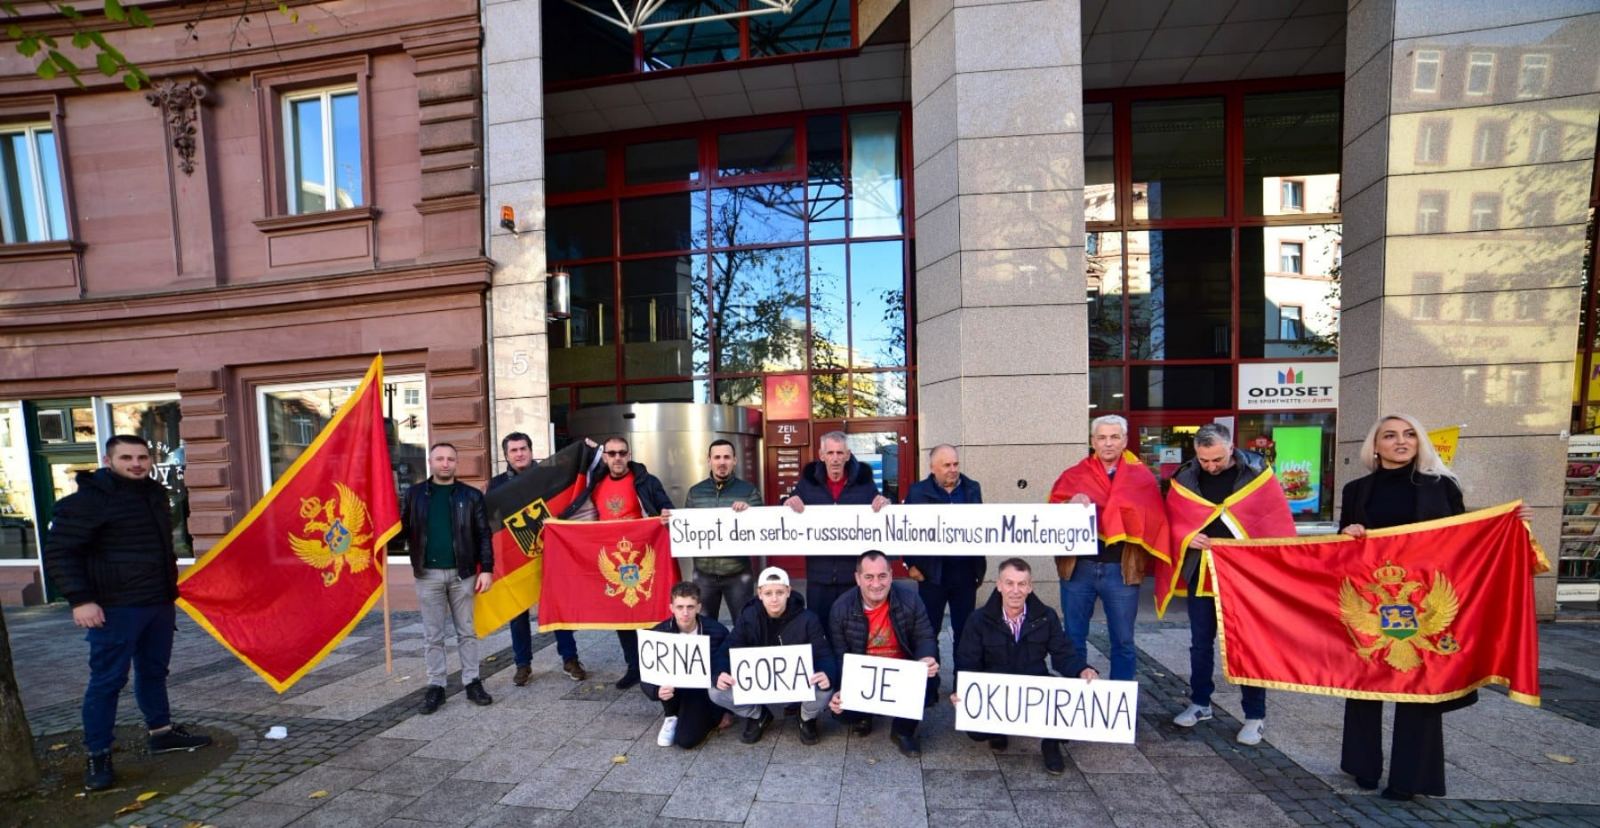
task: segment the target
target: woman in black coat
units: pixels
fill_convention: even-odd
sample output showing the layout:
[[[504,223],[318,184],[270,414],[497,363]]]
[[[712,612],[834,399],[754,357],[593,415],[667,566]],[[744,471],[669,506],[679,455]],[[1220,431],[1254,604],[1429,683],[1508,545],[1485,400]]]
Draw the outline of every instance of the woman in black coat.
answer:
[[[1385,415],[1370,429],[1361,447],[1361,459],[1371,473],[1346,484],[1342,490],[1341,533],[1358,538],[1368,530],[1391,527],[1464,513],[1463,495],[1455,474],[1440,460],[1420,422],[1408,415]],[[1476,692],[1459,699],[1437,703],[1395,703],[1389,782],[1381,796],[1406,802],[1415,795],[1442,796],[1446,794],[1442,713],[1476,703]],[[1355,777],[1358,787],[1375,790],[1383,771],[1381,701],[1349,699],[1345,709],[1341,769]]]

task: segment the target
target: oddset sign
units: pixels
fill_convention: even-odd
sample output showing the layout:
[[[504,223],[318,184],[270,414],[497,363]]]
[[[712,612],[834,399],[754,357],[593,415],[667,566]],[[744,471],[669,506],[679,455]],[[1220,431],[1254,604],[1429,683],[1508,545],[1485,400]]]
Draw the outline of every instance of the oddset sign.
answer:
[[[1337,362],[1295,362],[1291,363],[1240,363],[1237,389],[1237,407],[1242,410],[1269,411],[1333,408],[1337,406],[1339,371]]]

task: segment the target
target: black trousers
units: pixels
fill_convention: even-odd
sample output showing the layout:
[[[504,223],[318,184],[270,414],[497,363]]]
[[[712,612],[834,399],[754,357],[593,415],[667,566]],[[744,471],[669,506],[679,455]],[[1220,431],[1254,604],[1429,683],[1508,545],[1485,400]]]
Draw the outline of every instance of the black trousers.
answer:
[[[1442,716],[1445,705],[1434,703],[1396,703],[1388,787],[1397,793],[1442,796],[1446,795]],[[1382,776],[1384,762],[1382,752],[1382,701],[1347,700],[1344,718],[1341,769],[1353,776],[1375,780]]]
[[[627,671],[637,673],[639,660],[637,630],[631,629],[620,629],[615,632],[624,656]]]
[[[986,741],[994,737],[999,734],[992,734],[968,731],[967,736],[974,741]],[[1059,750],[1063,743],[1061,740],[1041,739],[1041,752],[1048,750],[1052,744]]]
[[[669,717],[674,716],[678,718],[674,740],[676,746],[686,749],[696,748],[717,727],[726,711],[712,702],[706,689],[676,689],[672,699],[661,702],[665,715]]]
[[[845,592],[854,587],[853,583],[834,584],[830,583],[814,583],[808,580],[805,595],[807,608],[816,613],[821,621],[824,634],[834,646],[838,646],[836,642],[832,642],[829,620],[831,610],[834,604]]]
[[[930,620],[936,639],[940,634],[947,605],[951,617],[952,649],[959,641],[961,633],[975,607],[976,587],[950,586],[926,580],[917,583],[919,595],[927,609]]]

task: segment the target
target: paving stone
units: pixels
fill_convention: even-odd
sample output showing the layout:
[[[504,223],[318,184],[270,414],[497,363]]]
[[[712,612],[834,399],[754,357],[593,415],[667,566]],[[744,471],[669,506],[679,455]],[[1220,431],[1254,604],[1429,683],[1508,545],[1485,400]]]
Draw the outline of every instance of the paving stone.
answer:
[[[1110,820],[1110,813],[1097,801],[1080,793],[1049,791],[1014,791],[1011,795],[1012,803],[1020,823],[1027,828],[1103,828]]]
[[[771,759],[773,763],[836,766],[843,763],[848,744],[847,732],[832,722],[832,716],[823,716],[818,725],[820,738],[818,744],[806,745],[799,741],[797,732],[798,718],[787,720],[788,724],[780,725],[776,721],[763,741],[771,740],[773,744]]]
[[[1010,790],[1090,791],[1085,776],[1073,767],[1071,757],[1065,757],[1068,766],[1061,776],[1052,775],[1044,770],[1042,757],[1038,755],[1015,755],[1005,754],[996,757],[996,761],[1004,777],[1006,787]]]
[[[923,774],[923,786],[928,809],[971,810],[982,810],[993,807],[998,801],[1005,802],[1006,788],[1003,775],[998,771],[925,770]]]
[[[1135,746],[1104,743],[1069,742],[1066,750],[1080,771],[1087,775],[1104,774],[1155,774],[1155,768]]]
[[[1014,810],[1000,810],[996,809],[982,810],[959,810],[930,808],[928,815],[929,825],[943,828],[1021,828],[1022,822]]]
[[[803,802],[799,803],[763,801],[758,798],[752,805],[745,820],[745,825],[766,828],[834,828],[839,807],[833,804]]]
[[[860,828],[864,826],[880,826],[884,828],[928,828],[929,824],[921,783],[911,786],[879,785],[874,779],[874,785],[865,789],[853,789],[848,800],[840,804],[836,820],[837,828]]]
[[[509,806],[526,806],[541,809],[572,810],[585,798],[608,771],[594,768],[582,769],[568,769],[543,766],[530,771],[525,781],[517,785],[500,799],[501,804]]]
[[[593,828],[598,825],[607,828],[641,828],[652,825],[669,798],[665,796],[639,795],[612,792],[592,791],[559,825],[575,828]]]
[[[1088,783],[1101,804],[1113,813],[1130,812],[1150,812],[1166,814],[1180,814],[1188,812],[1188,807],[1181,796],[1158,775],[1118,774],[1091,774],[1086,776]]]
[[[490,807],[479,815],[478,828],[547,828],[558,825],[568,817],[568,812],[564,810],[552,810],[539,808],[510,806],[502,804]]]
[[[1194,813],[1162,815],[1158,822],[1161,828],[1209,828],[1209,823],[1199,815]],[[1119,828],[1150,828],[1157,823],[1149,813],[1137,812],[1120,813],[1112,812],[1113,824]]]
[[[318,767],[306,771],[274,787],[259,797],[262,801],[299,804],[311,801],[310,794],[320,791],[326,792],[328,796],[336,795],[352,788],[374,775],[374,771],[333,767]]]
[[[1296,824],[1265,796],[1256,794],[1220,793],[1196,793],[1183,796],[1190,805],[1216,828],[1271,828],[1275,826],[1288,826]]]
[[[666,817],[693,819],[705,819],[728,822],[741,822],[745,820],[760,784],[753,780],[734,780],[711,777],[686,777],[659,813]]]
[[[388,792],[415,797],[424,794],[447,779],[464,766],[463,762],[440,759],[426,759],[409,756],[368,777],[356,787],[364,790]]]
[[[411,802],[414,798],[375,791],[351,790],[334,797],[291,824],[295,828],[355,828],[380,825]]]
[[[439,825],[476,825],[481,816],[513,789],[512,785],[461,779],[448,779],[403,809],[402,817]]]
[[[549,755],[547,751],[537,750],[533,751],[507,746],[497,746],[485,751],[456,771],[453,778],[484,782],[507,783],[515,784],[523,781]]]
[[[242,828],[281,828],[291,823],[311,810],[312,806],[308,804],[290,804],[265,801],[247,801],[224,810],[212,820],[218,825]]]
[[[1149,759],[1157,771],[1173,788],[1186,793],[1234,792],[1253,793],[1257,790],[1254,785],[1234,770],[1228,762],[1216,756],[1197,757],[1158,757]]]
[[[920,761],[902,756],[886,736],[876,732],[865,739],[851,736],[845,760],[844,779],[871,779],[874,783],[890,787],[922,787],[922,769]]]
[[[643,750],[636,747],[626,763],[614,764],[597,785],[593,786],[597,790],[671,796],[691,766],[694,757],[688,752],[675,748],[660,752]],[[652,743],[649,748],[658,748]]]
[[[841,799],[842,765],[826,766],[780,764],[775,762],[767,765],[755,797],[761,801],[792,803],[839,804]]]
[[[423,744],[410,754],[422,758],[434,758],[470,762],[490,748],[495,742],[475,732],[465,732],[458,728],[452,730],[437,738]]]
[[[613,763],[614,757],[627,755],[633,744],[631,740],[577,738],[552,753],[543,763],[549,766],[574,769],[593,769],[608,770]]]
[[[687,773],[686,777],[704,777],[758,781],[765,775],[765,770],[774,752],[774,745],[766,739],[754,745],[743,745],[733,733],[724,733],[713,737],[694,752],[695,758]]]

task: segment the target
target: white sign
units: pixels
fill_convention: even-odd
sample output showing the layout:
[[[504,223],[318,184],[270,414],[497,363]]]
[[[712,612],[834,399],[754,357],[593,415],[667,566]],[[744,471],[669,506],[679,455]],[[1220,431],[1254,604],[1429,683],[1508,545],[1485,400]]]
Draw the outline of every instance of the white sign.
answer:
[[[812,701],[816,694],[809,681],[813,671],[812,644],[782,646],[734,648],[730,650],[731,674],[734,680],[733,700],[736,705],[789,703]]]
[[[1097,679],[1091,683],[1075,678],[1013,675],[963,671],[958,674],[956,692],[960,700],[956,713],[956,730],[1067,740],[1095,741],[1134,744],[1138,682]]]
[[[1600,601],[1600,583],[1566,583],[1557,585],[1556,601],[1561,602],[1589,602]]]
[[[1338,362],[1295,362],[1275,363],[1243,363],[1239,364],[1238,408],[1245,410],[1265,410],[1274,411],[1337,407],[1339,368]]]
[[[688,688],[707,689],[711,687],[710,661],[710,637],[706,635],[656,632],[641,629],[638,633],[638,647],[640,678],[645,683],[681,689]]]
[[[871,714],[918,720],[922,720],[929,668],[921,661],[870,656],[847,653],[843,657],[840,693],[842,709]]]
[[[867,506],[817,505],[798,513],[785,506],[753,507],[737,513],[728,508],[672,510],[669,522],[673,557],[739,557],[757,555],[829,555],[854,556],[873,548],[891,557],[907,555],[938,556],[970,555],[1023,556],[1086,555],[1097,553],[1094,507],[1075,504],[953,504],[938,507],[890,505],[875,513]]]

